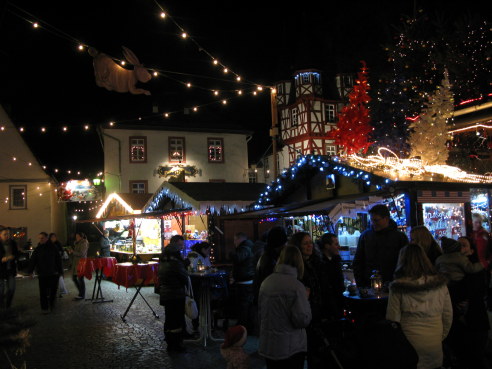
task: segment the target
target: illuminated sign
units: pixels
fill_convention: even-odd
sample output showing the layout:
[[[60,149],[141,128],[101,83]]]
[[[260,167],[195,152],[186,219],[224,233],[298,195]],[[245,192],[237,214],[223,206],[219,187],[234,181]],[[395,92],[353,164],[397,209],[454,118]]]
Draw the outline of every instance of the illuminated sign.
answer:
[[[98,200],[101,198],[100,194],[96,188],[91,181],[86,179],[87,180],[71,180],[67,182],[61,183],[57,191],[59,201],[74,202],[89,201],[93,201]]]

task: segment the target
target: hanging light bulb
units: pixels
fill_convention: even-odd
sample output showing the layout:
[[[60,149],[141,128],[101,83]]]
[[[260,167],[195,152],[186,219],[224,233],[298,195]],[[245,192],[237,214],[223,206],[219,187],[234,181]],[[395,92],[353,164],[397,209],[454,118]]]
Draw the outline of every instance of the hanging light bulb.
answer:
[[[184,31],[181,35],[182,38],[185,39],[188,37],[187,33],[185,32]]]
[[[39,26],[40,25],[36,22],[33,23],[33,28],[38,28]]]
[[[160,15],[160,16],[163,20],[166,16],[166,13],[165,12],[161,12]]]

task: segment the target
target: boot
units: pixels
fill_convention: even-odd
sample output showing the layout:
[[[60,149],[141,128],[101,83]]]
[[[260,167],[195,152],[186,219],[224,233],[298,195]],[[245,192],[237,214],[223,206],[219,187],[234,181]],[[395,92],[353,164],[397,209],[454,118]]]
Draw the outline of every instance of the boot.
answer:
[[[186,349],[183,343],[183,332],[180,330],[179,332],[175,332],[169,331],[165,332],[165,339],[167,343],[167,351],[170,352],[175,352],[177,353],[186,351]]]

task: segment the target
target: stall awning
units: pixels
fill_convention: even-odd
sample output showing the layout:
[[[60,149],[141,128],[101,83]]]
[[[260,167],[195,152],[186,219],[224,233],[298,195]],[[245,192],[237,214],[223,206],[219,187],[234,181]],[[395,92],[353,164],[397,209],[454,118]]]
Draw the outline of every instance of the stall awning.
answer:
[[[113,220],[140,219],[144,219],[155,218],[153,219],[161,218],[165,216],[170,216],[176,214],[178,215],[184,213],[190,212],[193,209],[189,208],[184,209],[172,209],[164,211],[159,211],[146,213],[134,214],[123,215],[119,216],[115,216],[104,218],[96,218],[80,220],[77,220],[76,223],[92,223],[108,221]]]
[[[361,209],[365,209],[374,204],[383,201],[384,192],[378,191],[378,192],[346,196],[321,200],[314,200],[295,203],[248,212],[231,215],[222,216],[221,219],[263,219],[269,217],[281,217],[298,216],[316,214],[323,214],[328,215],[333,219],[340,216],[355,216],[356,214],[350,213],[350,209]]]

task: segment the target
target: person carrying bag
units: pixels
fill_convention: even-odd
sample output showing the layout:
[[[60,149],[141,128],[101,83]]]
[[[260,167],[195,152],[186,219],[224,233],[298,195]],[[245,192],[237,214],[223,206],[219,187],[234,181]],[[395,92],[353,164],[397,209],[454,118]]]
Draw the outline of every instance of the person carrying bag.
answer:
[[[186,287],[185,288],[185,295],[186,293],[185,302],[185,313],[188,318],[192,320],[197,318],[198,316],[198,308],[195,299],[194,300],[193,290],[190,278],[188,276],[188,283]]]

